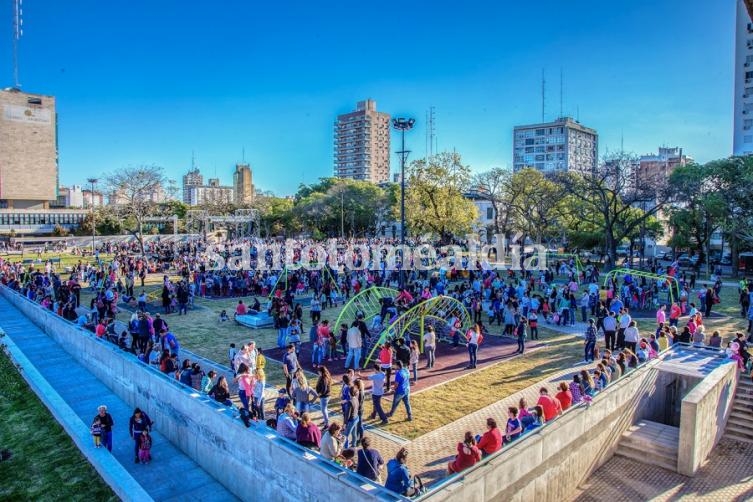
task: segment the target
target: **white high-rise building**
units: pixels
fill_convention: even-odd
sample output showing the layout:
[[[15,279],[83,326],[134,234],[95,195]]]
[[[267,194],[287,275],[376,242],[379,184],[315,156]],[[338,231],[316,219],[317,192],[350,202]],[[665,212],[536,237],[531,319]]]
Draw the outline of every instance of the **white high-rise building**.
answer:
[[[734,64],[735,68],[733,155],[748,155],[753,154],[753,23],[743,0],[737,0],[736,33],[736,44]]]
[[[596,130],[586,127],[569,117],[562,117],[552,122],[519,126],[514,127],[513,148],[514,152],[513,165],[514,172],[529,167],[545,172],[569,171],[588,172],[595,170],[598,164],[598,134]]]

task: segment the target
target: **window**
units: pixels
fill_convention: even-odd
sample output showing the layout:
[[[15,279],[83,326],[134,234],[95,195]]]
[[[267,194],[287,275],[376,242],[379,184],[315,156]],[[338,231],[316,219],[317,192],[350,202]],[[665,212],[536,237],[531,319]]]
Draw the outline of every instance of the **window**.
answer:
[[[493,218],[493,209],[492,207],[488,207],[486,210],[486,219],[488,220],[492,220]]]
[[[29,104],[36,105],[40,105],[43,103],[42,102],[41,98],[31,97],[30,96],[27,100],[28,105]]]
[[[531,137],[530,139],[526,139],[525,142],[526,145],[533,145],[534,143],[534,141]]]
[[[746,71],[745,74],[745,80],[753,78],[753,71]]]
[[[537,136],[541,136],[545,135],[546,131],[546,129],[542,129],[544,128],[540,129],[536,129],[535,133],[536,135]]]
[[[753,141],[753,135],[745,135],[743,139],[744,143],[752,143]]]

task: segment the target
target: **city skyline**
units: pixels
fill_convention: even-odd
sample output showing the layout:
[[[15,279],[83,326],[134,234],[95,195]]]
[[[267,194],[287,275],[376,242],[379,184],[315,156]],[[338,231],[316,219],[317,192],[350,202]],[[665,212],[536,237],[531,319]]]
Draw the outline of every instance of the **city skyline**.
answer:
[[[59,118],[60,181],[62,185],[81,184],[86,176],[98,176],[126,165],[155,164],[164,167],[166,176],[179,181],[191,166],[192,150],[203,174],[230,184],[235,164],[244,160],[252,166],[255,186],[282,195],[293,193],[300,182],[311,183],[332,173],[332,123],[338,114],[349,112],[355,102],[371,98],[388,114],[417,118],[416,128],[406,136],[411,161],[425,154],[425,110],[435,105],[438,150],[457,150],[476,173],[496,166],[511,167],[513,125],[539,122],[541,118],[541,69],[547,69],[546,120],[569,114],[599,132],[600,154],[621,147],[639,154],[655,151],[658,145],[679,145],[700,162],[731,155],[735,1],[719,6],[700,1],[634,2],[627,13],[591,1],[565,7],[542,1],[536,7],[485,5],[482,10],[456,11],[454,4],[406,5],[397,20],[389,9],[373,11],[357,4],[322,10],[305,3],[269,6],[262,13],[236,2],[211,11],[213,22],[205,21],[206,9],[178,9],[177,1],[154,5],[136,1],[127,12],[93,2],[80,2],[75,10],[61,5],[28,3],[24,8],[24,35],[20,42],[20,78],[23,91],[56,95]],[[0,37],[0,87],[12,85],[9,37]],[[10,30],[10,9],[1,9],[0,31]],[[560,68],[564,75],[563,104],[560,108]],[[117,14],[119,23],[100,22]],[[269,26],[269,19],[281,20],[279,26]],[[393,150],[392,171],[399,164]]]

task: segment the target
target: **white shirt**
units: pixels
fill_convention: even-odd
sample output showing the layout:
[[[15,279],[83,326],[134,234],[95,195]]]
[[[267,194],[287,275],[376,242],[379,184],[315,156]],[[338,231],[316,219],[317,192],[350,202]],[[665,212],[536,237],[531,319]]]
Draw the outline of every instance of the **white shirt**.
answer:
[[[385,374],[382,372],[378,372],[368,376],[368,379],[372,381],[372,395],[377,396],[381,396],[384,394]]]
[[[619,327],[622,329],[625,329],[629,327],[629,325],[632,320],[630,315],[626,314],[625,314],[620,317]]]

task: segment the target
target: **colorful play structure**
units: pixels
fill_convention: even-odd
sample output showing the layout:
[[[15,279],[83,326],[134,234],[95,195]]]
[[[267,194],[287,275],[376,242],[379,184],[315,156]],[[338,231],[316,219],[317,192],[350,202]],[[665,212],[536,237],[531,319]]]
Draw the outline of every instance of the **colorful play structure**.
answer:
[[[656,274],[639,270],[623,268],[610,270],[605,276],[603,284],[605,287],[615,278],[629,276],[636,278],[644,278],[657,281],[659,284],[660,291],[668,291],[668,303],[671,304],[675,302],[675,293],[679,294],[679,283],[674,276],[663,274]]]
[[[420,302],[406,309],[394,304],[394,300],[399,295],[399,291],[391,288],[371,287],[354,296],[342,310],[334,326],[339,326],[343,323],[349,325],[358,318],[363,318],[373,335],[361,352],[365,355],[362,366],[366,367],[374,358],[379,347],[388,341],[408,336],[418,341],[423,351],[423,334],[429,325],[433,326],[439,339],[450,338],[453,331],[458,330],[462,333],[473,325],[471,315],[460,301],[448,296],[437,296]],[[385,300],[389,306],[383,307]]]

